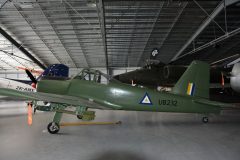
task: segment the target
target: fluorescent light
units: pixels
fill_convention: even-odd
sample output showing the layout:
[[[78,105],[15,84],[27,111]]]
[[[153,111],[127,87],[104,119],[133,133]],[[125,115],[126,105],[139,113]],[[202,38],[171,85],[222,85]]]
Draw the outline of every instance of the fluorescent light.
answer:
[[[94,7],[92,8],[96,7],[96,3],[94,2],[89,2],[91,3],[87,3],[88,8],[89,7]]]
[[[23,3],[19,3],[21,4],[19,6],[24,9],[27,9],[34,8],[33,3],[29,2],[31,3],[25,3],[27,2]]]

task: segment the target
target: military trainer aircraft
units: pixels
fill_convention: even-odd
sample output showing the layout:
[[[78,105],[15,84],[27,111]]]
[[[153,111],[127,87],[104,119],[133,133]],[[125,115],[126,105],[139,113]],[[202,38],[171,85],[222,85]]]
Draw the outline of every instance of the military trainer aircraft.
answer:
[[[235,106],[223,103],[208,100],[209,96],[209,64],[199,61],[193,61],[191,64],[178,81],[172,91],[167,93],[145,88],[136,87],[116,81],[103,73],[99,71],[90,69],[83,69],[81,72],[71,79],[65,80],[51,80],[44,78],[37,83],[37,92],[33,93],[29,92],[23,92],[4,88],[0,88],[0,95],[3,95],[17,97],[32,101],[34,107],[38,110],[56,112],[52,122],[49,123],[47,128],[50,133],[54,134],[59,132],[60,128],[59,124],[63,113],[76,115],[80,118],[86,120],[93,120],[95,117],[95,112],[90,110],[91,108],[96,109],[121,110],[136,111],[168,112],[191,113],[203,114],[202,122],[207,123],[209,114],[219,114],[223,109],[230,108],[234,108]],[[47,105],[39,102],[48,102]],[[104,81],[108,83],[100,83]]]

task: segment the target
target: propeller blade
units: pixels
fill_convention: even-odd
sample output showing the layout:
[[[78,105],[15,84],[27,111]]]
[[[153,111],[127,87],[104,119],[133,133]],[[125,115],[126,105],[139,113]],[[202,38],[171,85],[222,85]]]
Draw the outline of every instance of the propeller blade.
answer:
[[[36,78],[32,75],[30,71],[26,69],[25,71],[26,73],[33,83],[37,84],[37,82]]]
[[[32,103],[28,103],[28,124],[29,126],[32,125]]]

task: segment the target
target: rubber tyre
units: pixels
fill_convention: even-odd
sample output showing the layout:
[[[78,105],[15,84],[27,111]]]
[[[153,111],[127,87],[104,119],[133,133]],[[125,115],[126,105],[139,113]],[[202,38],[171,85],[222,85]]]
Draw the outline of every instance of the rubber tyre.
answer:
[[[202,120],[203,123],[208,123],[209,121],[208,117],[203,117]]]
[[[77,118],[81,120],[83,117],[82,115],[77,115]]]
[[[58,133],[60,129],[60,127],[58,123],[52,122],[48,124],[47,128],[49,133],[54,134]]]

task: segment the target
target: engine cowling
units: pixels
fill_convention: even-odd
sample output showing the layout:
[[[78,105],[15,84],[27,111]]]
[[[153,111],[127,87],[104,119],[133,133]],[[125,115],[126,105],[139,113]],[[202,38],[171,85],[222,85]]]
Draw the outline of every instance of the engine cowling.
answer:
[[[67,93],[70,82],[65,80],[40,80],[37,84],[37,92],[51,93],[58,94],[65,94]]]

